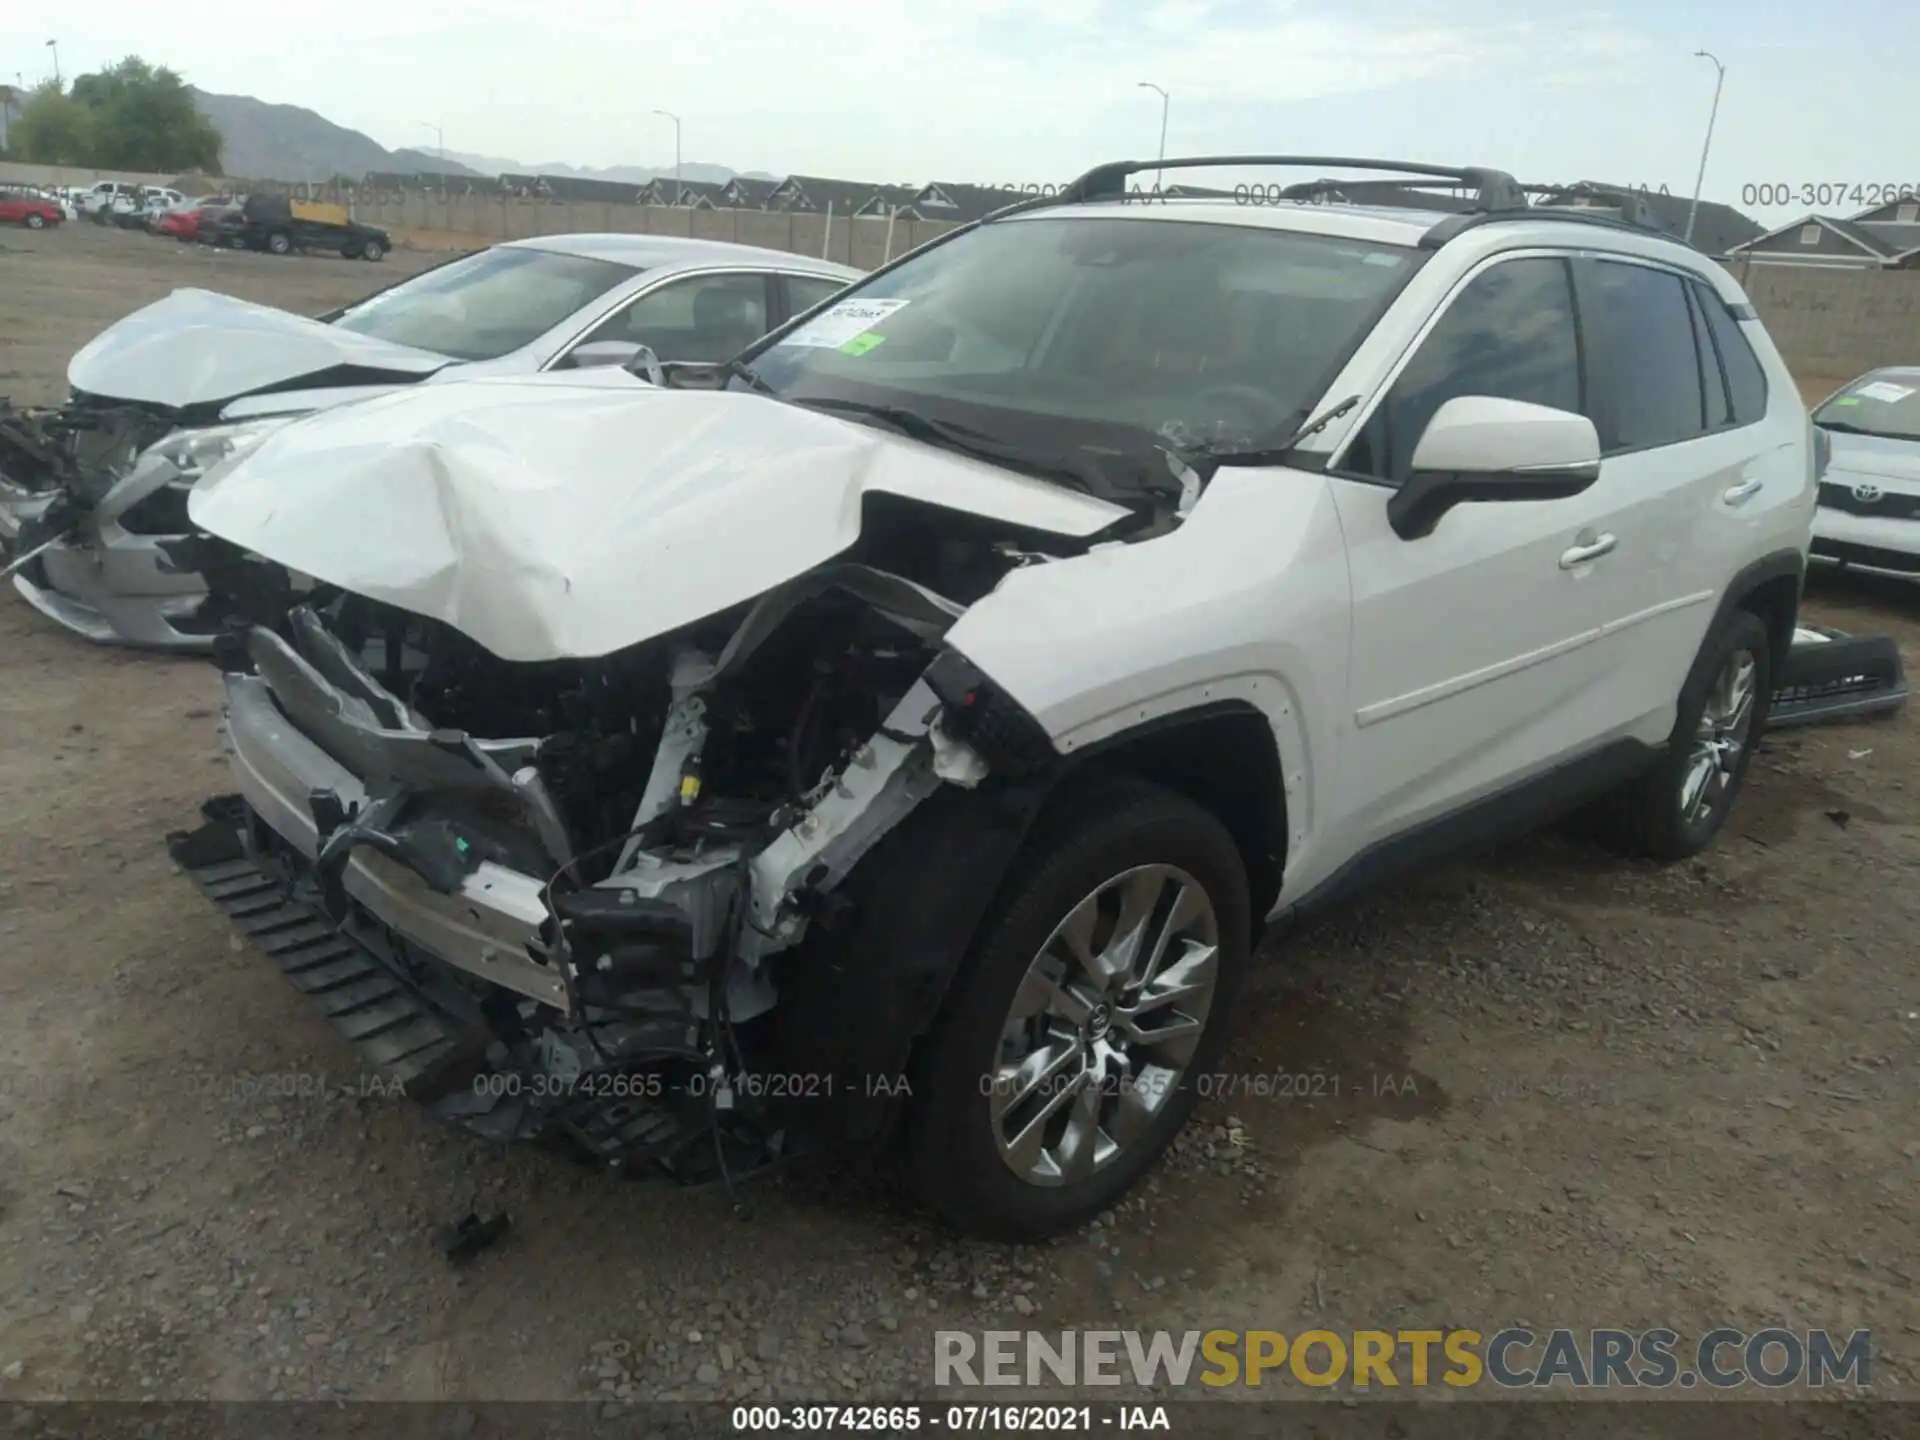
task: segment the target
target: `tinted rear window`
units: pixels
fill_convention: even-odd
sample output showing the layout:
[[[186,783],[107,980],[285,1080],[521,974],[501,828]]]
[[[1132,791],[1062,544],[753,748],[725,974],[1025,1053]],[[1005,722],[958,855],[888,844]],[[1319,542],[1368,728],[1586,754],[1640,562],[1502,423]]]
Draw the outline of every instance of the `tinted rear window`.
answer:
[[[1605,376],[1613,404],[1603,445],[1608,453],[1678,443],[1697,437],[1705,431],[1701,366],[1682,278],[1673,273],[1639,265],[1600,260],[1593,267],[1600,313],[1596,331],[1596,370]]]
[[[1760,421],[1766,415],[1768,391],[1764,370],[1743,332],[1741,322],[1736,321],[1721,298],[1705,286],[1696,285],[1695,290],[1727,377],[1734,425],[1743,426]]]

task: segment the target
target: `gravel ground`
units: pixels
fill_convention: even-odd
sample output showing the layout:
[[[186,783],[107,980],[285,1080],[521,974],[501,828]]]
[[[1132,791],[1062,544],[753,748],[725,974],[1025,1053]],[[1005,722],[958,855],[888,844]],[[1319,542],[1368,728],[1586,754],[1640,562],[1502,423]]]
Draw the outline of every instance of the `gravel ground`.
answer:
[[[872,1398],[928,1392],[935,1327],[1127,1325],[1145,1327],[1669,1326],[1691,1337],[1717,1325],[1873,1328],[1877,1392],[1920,1394],[1920,1235],[1913,1199],[1920,1172],[1920,947],[1915,946],[1920,748],[1906,719],[1779,735],[1767,742],[1727,834],[1700,861],[1664,869],[1617,861],[1558,833],[1421,877],[1272,941],[1250,986],[1223,1069],[1235,1076],[1131,1203],[1079,1235],[1029,1250],[958,1243],[901,1201],[884,1176],[795,1174],[738,1197],[620,1184],[533,1151],[493,1149],[357,1085],[352,1061],[320,1017],[173,872],[160,841],[223,783],[210,666],[88,647],[8,596],[0,607],[0,1398]],[[212,253],[81,226],[66,234],[0,236],[0,394],[57,399],[66,357],[104,323],[184,283],[314,311],[425,262],[401,253],[384,266]],[[1893,633],[1920,670],[1920,588],[1837,580],[1815,585],[1809,610],[1827,623]],[[439,1255],[435,1230],[474,1208],[513,1216],[510,1238],[462,1270]]]

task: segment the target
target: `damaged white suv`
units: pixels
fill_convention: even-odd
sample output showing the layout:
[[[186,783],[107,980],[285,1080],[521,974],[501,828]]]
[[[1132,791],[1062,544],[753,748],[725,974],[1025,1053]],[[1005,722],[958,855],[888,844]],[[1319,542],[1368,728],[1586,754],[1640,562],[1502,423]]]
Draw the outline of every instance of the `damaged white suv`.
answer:
[[[1587,212],[1535,206],[1500,172],[1279,158],[1117,164],[925,246],[729,361],[638,388],[590,373],[428,385],[288,424],[195,488],[191,518],[229,548],[215,587],[238,620],[221,646],[235,789],[174,855],[360,1049],[443,1116],[499,1138],[558,1134],[627,1172],[730,1180],[818,1147],[903,1142],[924,1197],[964,1230],[1009,1238],[1057,1232],[1113,1202],[1168,1143],[1221,1059],[1240,979],[1263,925],[1418,860],[1521,829],[1589,800],[1622,843],[1668,860],[1708,845],[1738,793],[1795,620],[1815,498],[1813,439],[1793,382],[1733,280],[1690,247]],[[1222,162],[1363,166],[1477,189],[1472,212],[1125,199],[1129,174]]]

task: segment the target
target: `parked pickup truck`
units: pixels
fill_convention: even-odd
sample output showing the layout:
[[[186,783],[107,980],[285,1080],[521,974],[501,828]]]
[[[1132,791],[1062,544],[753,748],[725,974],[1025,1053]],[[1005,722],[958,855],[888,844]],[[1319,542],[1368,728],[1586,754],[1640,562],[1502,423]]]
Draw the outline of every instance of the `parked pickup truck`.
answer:
[[[349,259],[381,260],[392,247],[390,236],[383,230],[353,221],[344,206],[316,203],[272,195],[249,195],[237,213],[222,220],[220,241],[235,248],[262,249],[281,256],[300,250],[334,250]]]

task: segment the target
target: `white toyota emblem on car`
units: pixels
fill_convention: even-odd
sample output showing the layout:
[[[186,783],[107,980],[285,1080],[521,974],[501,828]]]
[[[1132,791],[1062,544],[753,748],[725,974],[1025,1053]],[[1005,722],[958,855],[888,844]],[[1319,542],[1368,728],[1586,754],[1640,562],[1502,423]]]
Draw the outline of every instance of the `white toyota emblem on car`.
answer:
[[[1883,497],[1882,487],[1869,483],[1853,486],[1852,493],[1855,499],[1863,503],[1876,503]]]

